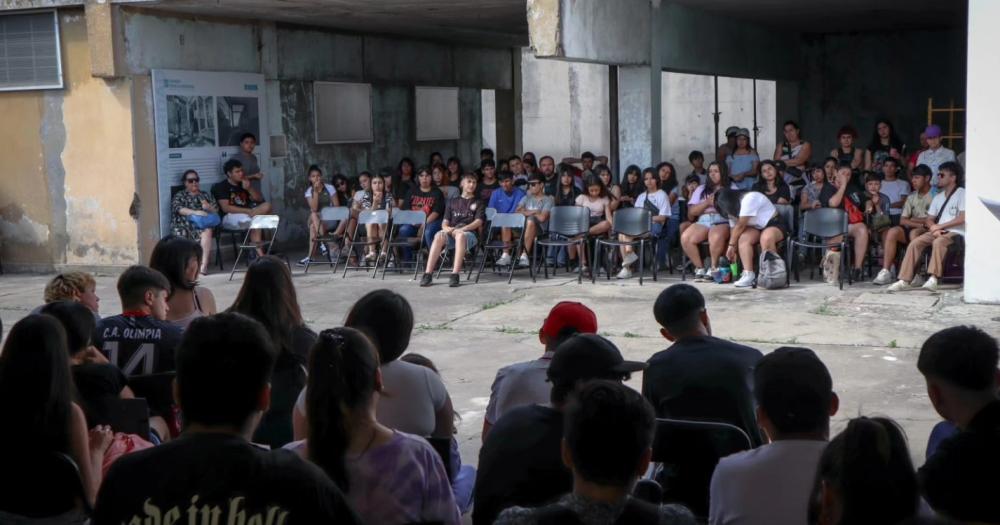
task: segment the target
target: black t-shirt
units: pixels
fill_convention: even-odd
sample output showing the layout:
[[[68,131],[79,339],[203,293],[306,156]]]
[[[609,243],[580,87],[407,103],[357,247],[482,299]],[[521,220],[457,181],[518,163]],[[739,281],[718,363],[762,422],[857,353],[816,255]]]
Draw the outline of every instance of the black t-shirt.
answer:
[[[838,192],[838,188],[832,184],[826,183],[822,188],[819,195],[819,200],[823,208],[824,207],[830,207],[829,202],[832,197]],[[860,205],[863,199],[864,190],[853,185],[850,185],[845,192],[845,198],[850,198],[855,205],[860,207]],[[840,208],[844,208],[843,200],[839,207]]]
[[[181,330],[176,326],[165,321],[158,320],[151,316],[136,316],[123,314],[102,319],[95,330],[94,345],[101,350],[111,363],[121,369],[125,376],[144,375],[174,371],[175,367],[174,360],[174,353],[181,340]]]
[[[559,189],[559,182],[560,176],[553,174],[551,178],[545,179],[543,185],[545,194],[554,197]]]
[[[481,181],[477,187],[477,193],[480,200],[488,203],[493,192],[500,187],[499,181],[495,180],[493,184],[487,184]]]
[[[126,523],[169,523],[172,516],[175,523],[200,523],[343,524],[360,523],[333,482],[317,467],[306,462],[287,450],[267,451],[254,446],[239,437],[226,434],[198,434],[182,437],[157,447],[122,456],[111,467],[101,486],[92,520],[93,525],[118,525]],[[191,512],[197,512],[197,520],[189,518]]]
[[[752,385],[753,369],[762,355],[758,350],[710,336],[695,336],[680,339],[669,348],[653,355],[643,375],[643,394],[653,406],[658,417],[684,419],[718,421],[732,424],[746,431],[755,447],[763,443],[756,421]]]
[[[258,201],[252,198],[250,192],[239,185],[233,185],[226,179],[213,185],[211,189],[212,196],[218,201],[225,200],[229,201],[229,205],[245,208],[252,209],[265,201],[262,199]]]
[[[403,200],[402,209],[417,211],[423,211],[428,217],[433,213],[437,213],[439,221],[444,212],[445,206],[445,198],[441,190],[433,186],[430,191],[426,192],[421,191],[418,186],[409,190]]]
[[[782,198],[786,199],[785,204],[790,204],[792,201],[790,187],[786,184],[780,184],[774,193],[767,193],[766,186],[755,186],[753,191],[757,191],[765,195],[772,204],[778,204],[778,200]]]
[[[473,198],[466,199],[460,196],[449,200],[446,206],[443,220],[448,222],[449,226],[455,228],[463,227],[475,221],[484,219],[486,206],[483,202]]]
[[[563,464],[561,458],[561,443],[563,431],[563,414],[555,409],[539,405],[531,405],[517,408],[502,416],[491,429],[481,449],[474,495],[473,524],[478,525],[492,524],[501,511],[512,506],[534,507],[550,503],[572,490],[572,474]]]
[[[278,449],[293,440],[292,415],[295,403],[307,380],[306,367],[309,352],[317,339],[317,334],[304,325],[294,329],[291,335],[291,348],[279,354],[271,379],[271,401],[269,410],[264,414],[253,436],[253,442],[267,445]]]
[[[86,363],[71,366],[74,384],[83,401],[83,408],[89,428],[98,425],[109,424],[110,419],[107,414],[100,413],[98,407],[104,400],[120,398],[120,393],[127,384],[124,374],[116,366],[109,364]]]
[[[917,472],[924,498],[935,511],[950,518],[965,522],[1000,523],[1000,509],[994,499],[1000,491],[1000,478],[996,477],[1000,469],[1000,401],[995,401],[979,411],[970,422],[965,430],[941,442],[937,450]]]
[[[568,193],[564,193],[561,188],[558,189],[554,199],[554,206],[576,206],[576,197],[582,194],[581,190],[573,186],[572,191]]]

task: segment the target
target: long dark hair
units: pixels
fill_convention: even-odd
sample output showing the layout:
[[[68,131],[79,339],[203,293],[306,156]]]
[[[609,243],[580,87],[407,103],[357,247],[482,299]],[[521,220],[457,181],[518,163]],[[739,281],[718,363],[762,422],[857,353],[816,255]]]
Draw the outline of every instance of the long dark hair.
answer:
[[[192,257],[196,257],[200,266],[204,251],[199,243],[185,237],[176,236],[171,234],[160,240],[155,246],[150,258],[149,267],[163,274],[168,280],[172,286],[171,294],[177,289],[192,290],[198,285],[198,281],[186,281],[186,270],[188,263]]]
[[[609,198],[609,194],[607,188],[602,181],[599,176],[595,175],[591,175],[586,178],[584,184],[585,194],[589,196],[589,188],[592,186],[597,186],[600,188],[600,192],[598,198]]]
[[[730,188],[731,185],[726,164],[715,161],[711,161],[706,168],[706,173],[705,188],[702,194],[703,198],[713,194],[721,188]],[[710,172],[713,166],[719,167],[720,175],[719,184],[715,184],[712,180]]]
[[[642,172],[639,166],[633,164],[628,166],[625,171],[625,174],[621,182],[622,194],[630,197],[634,199],[638,197],[645,190],[642,178]],[[634,173],[638,176],[635,184],[628,182],[628,175]]]
[[[338,173],[332,177],[332,184],[334,187],[338,203],[341,206],[345,206],[349,205],[352,195],[351,180],[347,178],[344,174]],[[346,183],[345,187],[346,191],[341,190],[337,184],[341,181]]]
[[[659,179],[659,173],[664,166],[669,167],[671,174],[667,181],[661,181],[660,187],[664,192],[669,194],[678,184],[677,177],[677,171],[673,164],[669,162],[661,162],[656,167],[656,175]]]
[[[291,353],[293,349],[293,333],[296,328],[302,327],[304,323],[289,269],[285,262],[276,256],[267,255],[258,258],[248,269],[242,286],[232,305],[227,311],[241,313],[258,321],[265,327],[273,342],[282,353]]]
[[[346,326],[322,331],[311,352],[308,366],[309,376],[306,393],[306,411],[308,423],[308,454],[310,460],[324,470],[343,492],[349,492],[350,486],[345,461],[345,454],[351,441],[347,418],[349,413],[363,409],[367,406],[376,390],[376,377],[379,364],[378,355],[371,342],[361,331]]]
[[[70,453],[70,420],[73,385],[70,373],[66,336],[60,321],[48,315],[29,315],[14,325],[10,330],[0,358],[0,417],[9,431],[1,434],[0,443],[7,451],[26,447]]]
[[[881,118],[876,121],[873,130],[872,137],[867,149],[874,153],[881,145],[881,140],[878,133],[878,128],[879,124],[885,124],[890,128],[889,141],[889,147],[897,149],[902,154],[904,144],[897,134],[894,125],[886,118]]]
[[[730,218],[737,219],[739,216],[742,197],[749,192],[726,188],[722,188],[717,193],[715,199],[715,207],[717,211],[723,218],[730,219]]]
[[[770,166],[776,171],[775,186],[776,191],[780,190],[783,186],[788,186],[776,161],[767,159],[760,162],[761,171],[759,176],[753,186],[751,191],[755,191],[768,195],[768,185],[763,176],[763,168],[765,165]]]

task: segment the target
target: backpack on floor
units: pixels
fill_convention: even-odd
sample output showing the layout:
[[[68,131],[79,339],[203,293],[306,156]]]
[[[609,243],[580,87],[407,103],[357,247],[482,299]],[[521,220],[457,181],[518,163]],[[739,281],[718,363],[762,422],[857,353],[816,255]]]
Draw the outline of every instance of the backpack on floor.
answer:
[[[757,279],[757,285],[762,288],[769,289],[783,288],[787,286],[787,269],[784,260],[776,253],[770,251],[766,251],[761,254],[759,262],[759,273]]]

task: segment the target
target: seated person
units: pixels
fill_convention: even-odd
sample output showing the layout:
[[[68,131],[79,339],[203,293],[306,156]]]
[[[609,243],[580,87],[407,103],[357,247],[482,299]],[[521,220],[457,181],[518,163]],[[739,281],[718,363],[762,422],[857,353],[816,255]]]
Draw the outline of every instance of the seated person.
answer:
[[[398,236],[407,238],[416,237],[419,233],[423,239],[423,246],[428,247],[432,244],[434,236],[440,231],[444,212],[446,199],[442,190],[434,185],[430,170],[426,167],[420,167],[417,171],[417,185],[407,191],[403,199],[402,209],[425,212],[426,218],[425,223],[422,228],[412,225],[401,225],[398,230]],[[411,250],[408,246],[404,251],[404,259],[411,259]],[[444,169],[443,165],[439,165],[434,169],[439,173]]]
[[[848,215],[848,235],[853,242],[853,256],[852,277],[856,282],[862,278],[864,260],[867,253],[870,236],[863,211],[865,204],[865,192],[857,184],[850,164],[844,162],[837,167],[834,182],[826,187],[819,197],[824,206],[832,208],[843,208]],[[840,242],[840,236],[826,240],[830,243]]]
[[[768,523],[775,525],[801,525],[807,512],[818,461],[827,444],[830,432],[830,417],[836,414],[840,401],[832,389],[832,379],[828,369],[812,350],[801,348],[781,347],[760,359],[754,368],[754,397],[757,404],[757,420],[771,442],[758,448],[731,455],[720,460],[711,479],[709,523],[715,525]]]
[[[890,214],[892,218],[892,223],[894,226],[898,225],[905,202],[906,198],[911,190],[911,186],[910,182],[899,178],[900,168],[900,160],[894,157],[888,156],[882,162],[882,170],[883,179],[881,183],[881,191],[890,198]]]
[[[522,188],[514,186],[514,180],[511,172],[504,171],[499,173],[500,188],[492,192],[487,207],[495,209],[497,213],[515,213],[519,204],[526,194]],[[508,249],[503,249],[501,257],[495,263],[500,266],[509,266],[512,261],[509,247]],[[501,238],[503,242],[510,243],[513,238],[513,231],[509,228],[501,228]],[[520,159],[518,158],[518,164],[520,164]]]
[[[303,195],[310,212],[308,225],[309,229],[309,250],[305,258],[299,261],[299,265],[305,265],[312,261],[313,252],[316,247],[315,238],[326,235],[329,228],[340,226],[347,227],[346,221],[343,225],[328,224],[321,220],[321,212],[324,207],[347,206],[349,202],[341,202],[337,191],[333,185],[323,181],[321,169],[316,165],[311,165],[308,170],[308,180],[309,186]],[[329,257],[329,249],[326,243],[320,243],[319,250],[325,256]]]
[[[756,183],[752,186],[752,190],[764,194],[772,204],[790,204],[792,199],[790,187],[785,181],[777,162],[772,160],[765,160],[760,163],[760,171],[761,175]]]
[[[310,354],[306,403],[309,432],[307,439],[287,446],[320,467],[346,495],[349,503],[364,523],[394,525],[430,522],[459,525],[461,518],[449,482],[446,468],[437,452],[421,437],[393,430],[376,420],[376,406],[383,388],[377,352],[367,337],[359,330],[343,327],[322,331]]]
[[[928,394],[933,407],[944,419],[958,427],[959,433],[939,443],[935,453],[928,458],[918,474],[924,499],[940,516],[962,522],[1000,523],[1000,510],[994,499],[1000,486],[996,474],[1000,466],[1000,450],[997,439],[1000,428],[1000,401],[997,397],[998,381],[998,344],[996,339],[978,328],[967,326],[957,326],[937,332],[922,345],[916,365],[926,381]]]
[[[685,180],[683,186],[680,187],[678,200],[677,203],[678,213],[676,218],[679,222],[679,236],[691,225],[691,220],[689,217],[687,210],[688,203],[694,193],[703,183],[697,175],[689,174]],[[681,209],[680,203],[683,203],[683,209]]]
[[[575,205],[587,208],[589,215],[589,226],[588,236],[592,238],[605,235],[611,228],[612,215],[610,209],[610,200],[606,188],[599,178],[595,176],[588,176],[585,181],[585,192],[576,197]],[[580,256],[580,263],[583,267],[583,271],[587,272],[586,250],[579,250],[574,246],[569,246],[569,260],[574,260],[578,251]]]
[[[663,290],[657,298],[653,308],[654,317],[661,326],[661,336],[674,343],[669,348],[653,355],[648,361],[649,367],[643,375],[643,394],[653,406],[659,418],[717,421],[732,424],[746,432],[754,446],[759,446],[762,442],[756,419],[753,396],[753,369],[762,356],[758,350],[714,337],[703,297],[697,289],[688,284],[675,284]]]
[[[221,223],[218,204],[211,193],[200,191],[200,175],[194,170],[186,170],[182,177],[184,188],[176,193],[172,199],[171,206],[172,213],[171,226],[173,235],[184,237],[199,243],[204,254],[212,254],[213,229]],[[200,273],[207,276],[210,257],[206,256],[200,265]]]
[[[534,173],[529,176],[527,193],[517,204],[516,212],[523,214],[527,217],[523,234],[523,251],[517,263],[518,267],[527,267],[530,263],[529,259],[533,249],[535,238],[547,232],[548,221],[554,202],[553,197],[544,193],[545,178],[539,173]]]
[[[269,214],[272,209],[271,204],[265,200],[261,192],[253,187],[250,180],[246,175],[240,160],[230,159],[223,166],[226,179],[213,185],[211,192],[217,202],[223,214],[222,221],[222,228],[230,230],[242,230],[248,228],[255,216]],[[257,254],[263,256],[263,248],[260,244],[262,240],[262,230],[252,230],[250,234],[250,240],[258,245]]]
[[[920,259],[927,248],[931,247],[931,255],[928,270],[930,276],[922,287],[927,290],[937,291],[938,281],[943,274],[945,256],[949,247],[965,237],[965,191],[963,186],[963,169],[957,162],[945,162],[940,168],[938,183],[940,191],[933,199],[925,222],[926,232],[912,240],[908,247],[900,268],[899,280],[887,289],[891,292],[902,291],[910,288]]]
[[[198,285],[199,267],[203,262],[203,253],[201,245],[187,238],[170,235],[160,240],[154,248],[150,258],[150,268],[163,274],[170,281],[171,289],[167,302],[168,309],[166,319],[183,331],[196,318],[216,313],[217,307],[214,295],[208,288]]]
[[[827,184],[825,170],[822,165],[814,165],[807,169],[810,180],[801,190],[799,207],[800,211],[804,212],[823,207],[823,203],[820,200],[820,196]],[[800,234],[800,238],[804,240],[804,234]]]
[[[881,177],[869,171],[865,177],[865,191],[863,203],[863,210],[865,217],[865,221],[868,226],[870,239],[879,239],[884,243],[884,239],[893,223],[890,214],[890,201],[888,196],[881,192]]]
[[[319,469],[285,450],[267,451],[251,444],[249,440],[263,412],[267,411],[271,395],[268,383],[277,353],[262,325],[240,314],[224,313],[193,321],[177,353],[176,400],[184,414],[184,437],[160,446],[123,456],[112,465],[101,487],[93,519],[94,525],[106,525],[175,519],[179,523],[182,515],[214,516],[218,523],[280,523],[294,524],[331,523],[360,523],[335,484]]]
[[[356,212],[375,210],[385,210],[391,214],[392,209],[396,207],[396,200],[391,192],[386,186],[387,179],[382,174],[376,174],[371,177],[368,190],[362,193],[360,201],[355,200],[354,207]],[[365,234],[369,242],[380,240],[386,232],[384,226],[375,224],[365,224]],[[366,262],[376,262],[377,252],[381,242],[366,245],[367,252],[364,258]],[[353,232],[356,223],[352,220],[352,224],[349,228]]]
[[[58,274],[47,283],[43,293],[43,300],[45,304],[67,300],[78,302],[87,307],[92,313],[96,322],[100,322],[99,307],[100,299],[96,293],[96,280],[92,275],[86,272],[71,271]],[[44,305],[32,309],[31,314],[39,314]]]
[[[695,524],[694,516],[684,507],[676,504],[656,505],[633,498],[629,493],[639,477],[645,474],[652,456],[652,443],[655,430],[655,417],[650,406],[637,392],[617,382],[596,380],[585,384],[572,396],[566,412],[561,453],[563,462],[573,472],[573,487],[571,493],[561,497],[558,502],[539,508],[512,507],[503,511],[495,523],[501,525],[533,525],[541,523],[593,523],[599,515],[602,523]]]
[[[915,167],[911,176],[912,192],[908,194],[899,219],[899,224],[888,229],[883,240],[883,267],[873,282],[878,285],[890,284],[893,280],[892,268],[895,264],[897,251],[900,244],[907,244],[926,232],[925,225],[928,211],[932,201],[932,195],[930,191],[930,170],[925,164]]]
[[[669,249],[668,238],[670,229],[667,225],[670,219],[671,207],[670,200],[667,195],[660,187],[661,181],[652,170],[648,170],[642,175],[646,191],[639,195],[635,202],[635,207],[645,209],[650,212],[652,222],[650,232],[656,240],[656,247],[657,265],[666,260],[667,250]],[[632,246],[622,246],[622,268],[617,276],[620,280],[630,278],[632,274],[631,267],[639,258]],[[619,233],[619,240],[625,242],[631,241],[632,237]]]
[[[546,374],[552,385],[550,398],[551,406],[537,404],[519,407],[505,414],[490,431],[480,451],[479,468],[474,495],[473,524],[478,525],[492,524],[502,510],[514,506],[535,506],[547,504],[572,490],[573,476],[562,461],[561,445],[563,437],[563,409],[571,392],[584,382],[593,379],[605,379],[620,382],[629,378],[631,373],[645,368],[645,363],[625,361],[615,345],[603,337],[593,334],[578,334],[570,337],[557,348]]]
[[[719,260],[725,252],[730,233],[729,222],[718,213],[715,207],[715,197],[721,188],[734,188],[719,162],[713,161],[707,167],[708,176],[705,182],[695,190],[688,202],[688,216],[694,223],[689,226],[681,236],[681,247],[695,267],[695,281],[712,280],[712,274],[720,267]],[[710,265],[706,265],[701,255],[700,244],[707,240],[709,244]]]
[[[480,168],[481,172],[481,180],[478,180],[477,189],[478,200],[482,201],[484,204],[489,202],[494,191],[501,187],[497,177],[497,168],[492,158],[483,160]],[[461,188],[461,181],[459,185]]]
[[[758,192],[746,192],[727,189],[721,189],[714,200],[716,208],[723,217],[728,219],[731,231],[726,256],[730,261],[735,261],[738,252],[743,268],[741,278],[733,284],[737,287],[751,287],[755,281],[755,245],[760,244],[761,253],[768,252],[777,252],[777,245],[788,236],[789,227],[775,207],[766,196]]]
[[[482,437],[484,442],[490,429],[504,414],[519,406],[548,403],[551,393],[551,385],[547,378],[547,370],[555,350],[566,338],[577,333],[597,333],[597,319],[593,311],[579,302],[561,301],[552,308],[539,331],[539,341],[544,345],[545,351],[540,359],[512,364],[498,370],[492,385],[490,397],[485,416]]]
[[[478,241],[478,232],[485,222],[485,204],[476,198],[476,179],[474,175],[466,174],[461,179],[462,195],[447,202],[441,230],[435,236],[429,252],[426,268],[419,286],[430,286],[433,281],[433,273],[440,257],[446,246],[454,249],[452,272],[450,276],[449,286],[454,287],[460,286],[460,278],[465,255],[475,247]]]
[[[605,186],[610,200],[610,208],[613,214],[618,209],[621,204],[621,186],[615,183],[613,177],[610,167],[602,164],[598,166],[594,170]]]

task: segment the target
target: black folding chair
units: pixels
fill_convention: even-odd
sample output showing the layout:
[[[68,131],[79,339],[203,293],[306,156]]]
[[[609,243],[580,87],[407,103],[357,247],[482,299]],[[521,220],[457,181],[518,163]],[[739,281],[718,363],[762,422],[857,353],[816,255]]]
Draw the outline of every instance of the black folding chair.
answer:
[[[594,267],[601,260],[602,247],[607,246],[613,248],[630,246],[634,249],[638,247],[639,283],[642,286],[645,264],[645,244],[652,244],[653,262],[653,280],[657,281],[656,256],[656,240],[651,235],[651,212],[643,208],[624,208],[617,211],[613,216],[613,223],[610,238],[596,238],[594,246]],[[606,276],[610,281],[611,268],[607,257],[604,258]],[[618,240],[618,233],[631,237],[631,241]],[[596,272],[592,272],[592,283],[596,282]],[[612,250],[612,255],[618,251]]]
[[[71,457],[63,453],[49,450],[32,450],[28,442],[25,448],[4,451],[0,456],[0,462],[3,466],[3,476],[0,476],[0,511],[24,518],[39,519],[56,517],[77,510],[88,515],[91,510],[88,504],[79,467]]]
[[[365,238],[361,241],[360,232],[366,225],[377,225],[387,227],[389,220],[389,211],[384,210],[364,210],[360,212],[355,229],[354,235],[348,239],[345,248],[347,255],[342,278],[346,278],[348,270],[366,270],[373,269],[373,279],[377,274],[378,257],[382,257],[384,237]],[[361,263],[365,260],[363,254],[365,247],[374,246],[376,250],[376,260],[374,265],[370,266]],[[356,265],[350,265],[350,258],[353,254],[360,263]]]
[[[807,237],[807,241],[801,241],[792,234],[786,243],[787,259],[792,268],[788,272],[787,280],[794,270],[796,283],[800,281],[797,259],[794,255],[796,246],[811,250],[824,250],[834,248],[840,248],[840,261],[841,271],[839,277],[839,286],[842,291],[843,286],[844,274],[849,273],[846,269],[848,227],[848,216],[844,210],[837,208],[819,208],[804,212],[801,226]],[[827,239],[840,237],[840,242],[828,242]],[[816,242],[809,240],[809,236],[816,237],[820,240]],[[810,270],[810,278],[812,278],[812,270]],[[849,283],[852,276],[848,275]]]
[[[329,244],[333,242],[335,247],[346,236],[343,234],[337,234],[335,229],[313,239],[306,259],[304,263],[305,268],[303,273],[308,273],[310,266],[316,264],[330,264],[331,268],[331,272],[335,275],[339,264],[340,254],[335,257],[329,257],[327,262],[312,260],[312,256],[318,250],[321,245],[325,245],[329,251]],[[350,220],[350,208],[341,206],[339,207],[325,207],[320,210],[320,220],[324,223],[330,223],[337,222],[338,230],[341,222]]]
[[[416,279],[420,266],[420,261],[423,244],[423,228],[426,222],[426,212],[419,210],[408,210],[394,209],[389,230],[385,240],[386,254],[382,271],[383,281],[390,262],[392,260],[398,273],[406,263],[398,254],[398,250],[405,248],[413,250],[415,255],[414,266],[414,279]],[[398,228],[404,225],[416,226],[418,230],[415,237],[400,237]],[[378,269],[378,264],[383,261],[379,260],[376,263],[376,273]]]
[[[668,419],[657,419],[651,460],[656,464],[653,477],[663,488],[663,503],[683,503],[698,517],[707,519],[709,504],[709,487],[712,475],[720,459],[729,455],[752,448],[751,440],[743,430],[733,425],[717,422]]]
[[[477,284],[488,259],[493,254],[493,269],[496,270],[496,253],[506,251],[511,253],[511,263],[509,267],[508,284],[511,283],[513,274],[516,267],[516,259],[523,246],[523,232],[526,222],[526,217],[519,213],[496,213],[490,222],[485,243],[482,246],[479,269],[475,280]],[[494,233],[505,228],[518,231],[517,239],[511,241],[495,240]],[[533,270],[530,263],[528,267],[529,275],[533,276]]]
[[[588,251],[589,215],[589,210],[581,206],[556,206],[551,209],[549,220],[549,231],[546,237],[536,239],[533,248],[533,260],[538,264],[543,264],[545,279],[549,277],[548,268],[544,263],[543,258],[538,258],[539,249],[551,247],[564,247],[577,246],[583,252]],[[582,283],[583,269],[578,259],[578,283]],[[537,268],[532,275],[533,283],[537,279]],[[567,271],[569,262],[567,257]]]

